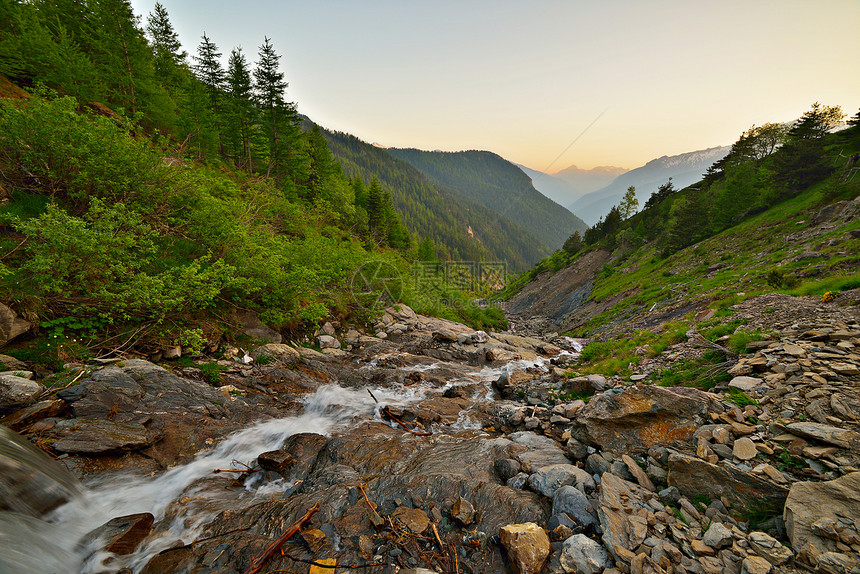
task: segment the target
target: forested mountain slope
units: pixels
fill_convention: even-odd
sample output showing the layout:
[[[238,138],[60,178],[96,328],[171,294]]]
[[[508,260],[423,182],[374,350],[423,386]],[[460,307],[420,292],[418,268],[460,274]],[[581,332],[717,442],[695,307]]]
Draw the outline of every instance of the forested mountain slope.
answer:
[[[344,172],[352,176],[358,175],[366,182],[375,177],[380,183],[391,191],[392,200],[407,227],[413,232],[425,237],[431,237],[439,248],[453,259],[474,261],[491,259],[506,261],[512,270],[524,270],[551,252],[545,244],[513,220],[479,203],[443,187],[432,181],[415,167],[400,159],[390,150],[374,146],[345,133],[322,130],[330,148],[343,166]]]
[[[584,232],[587,226],[584,222],[561,206],[539,193],[532,185],[531,180],[515,165],[493,153],[484,151],[444,152],[431,152],[414,149],[388,149],[390,154],[411,164],[441,186],[479,203],[520,225],[547,245],[554,249],[560,247],[566,238],[575,231]]]

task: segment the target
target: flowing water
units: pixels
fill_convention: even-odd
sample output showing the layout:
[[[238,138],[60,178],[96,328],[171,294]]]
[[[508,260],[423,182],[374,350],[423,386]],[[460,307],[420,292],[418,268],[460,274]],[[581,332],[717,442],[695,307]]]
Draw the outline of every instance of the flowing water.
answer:
[[[379,420],[379,405],[405,405],[419,400],[429,393],[444,390],[423,385],[371,389],[378,405],[365,388],[351,389],[327,384],[305,399],[303,414],[264,421],[230,435],[210,450],[199,453],[194,460],[153,477],[126,474],[94,479],[81,486],[60,465],[7,429],[0,427],[0,465],[9,460],[28,465],[40,478],[45,493],[59,491],[72,496],[71,501],[54,510],[42,520],[24,514],[39,515],[22,505],[0,513],[0,570],[3,574],[80,572],[90,574],[115,572],[124,566],[138,572],[154,555],[180,541],[187,544],[195,540],[221,507],[216,503],[227,495],[224,488],[213,488],[211,484],[216,469],[236,468],[235,462],[250,464],[263,452],[279,449],[288,437],[297,433],[314,433],[328,435],[333,431],[371,419]],[[160,534],[152,536],[130,556],[118,557],[97,551],[99,540],[82,546],[85,535],[115,517],[146,512],[153,514]],[[283,480],[265,481],[261,474],[246,481],[246,496],[280,496],[292,485]],[[502,368],[471,369],[462,382],[489,381],[499,376],[503,369],[535,367],[547,369],[547,360],[518,361]],[[452,429],[467,429],[480,427],[464,411]],[[179,499],[193,501],[178,510],[176,506]],[[493,400],[489,384],[484,399]],[[421,370],[432,370],[433,365],[426,365]]]

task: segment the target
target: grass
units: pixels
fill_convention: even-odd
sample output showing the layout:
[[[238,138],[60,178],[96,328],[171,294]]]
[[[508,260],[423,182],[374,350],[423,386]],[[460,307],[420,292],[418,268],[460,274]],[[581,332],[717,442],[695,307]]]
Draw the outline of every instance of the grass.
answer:
[[[658,385],[667,387],[682,386],[709,389],[731,378],[725,369],[723,356],[719,353],[708,349],[701,358],[684,360],[663,370],[660,374]]]
[[[222,380],[222,373],[228,369],[228,367],[222,366],[215,363],[204,363],[199,365],[199,367],[203,375],[204,380],[211,385],[219,384]]]
[[[742,390],[730,387],[726,393],[726,400],[733,403],[739,407],[743,407],[749,405],[758,406],[758,403],[756,399],[748,395]]]

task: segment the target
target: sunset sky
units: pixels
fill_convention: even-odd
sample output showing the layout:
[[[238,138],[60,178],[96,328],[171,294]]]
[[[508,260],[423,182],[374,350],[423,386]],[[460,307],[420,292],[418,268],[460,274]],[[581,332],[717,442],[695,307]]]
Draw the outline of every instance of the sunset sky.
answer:
[[[608,164],[632,169],[656,157],[733,143],[750,125],[796,119],[815,102],[840,106],[851,116],[860,108],[860,0],[619,1],[395,0],[286,1],[162,0],[187,51],[193,54],[204,30],[226,56],[239,45],[253,63],[264,35],[272,39],[289,83],[288,99],[298,102],[298,110],[323,126],[387,146],[450,150],[485,149],[537,170],[554,172],[573,164],[585,168]],[[156,0],[131,0],[144,23]],[[582,137],[563,154],[564,150],[593,122]]]

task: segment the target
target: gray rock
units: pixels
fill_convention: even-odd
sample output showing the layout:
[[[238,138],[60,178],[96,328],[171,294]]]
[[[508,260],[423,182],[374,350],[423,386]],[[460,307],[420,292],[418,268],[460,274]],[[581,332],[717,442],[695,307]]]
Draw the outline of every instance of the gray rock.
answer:
[[[703,542],[710,547],[718,550],[726,546],[731,546],[733,539],[732,531],[721,523],[717,522],[713,522],[703,536]]]
[[[532,489],[550,498],[552,498],[560,487],[567,485],[571,485],[575,486],[584,492],[594,490],[595,486],[594,481],[590,474],[583,470],[575,466],[568,464],[559,464],[539,468],[538,470],[529,477],[529,484]]]
[[[566,573],[581,574],[599,574],[612,565],[609,555],[601,544],[582,534],[575,534],[566,540],[563,544],[560,561],[562,567]]]
[[[336,349],[340,348],[340,344],[338,340],[332,336],[328,335],[321,335],[317,337],[318,343],[321,349]]]
[[[583,444],[574,438],[570,438],[565,445],[565,449],[568,455],[575,460],[580,460],[586,458],[588,454],[587,446]]]
[[[670,486],[658,492],[658,496],[662,502],[666,505],[672,506],[676,506],[679,502],[681,498],[681,494],[677,487]]]
[[[494,462],[494,468],[500,479],[504,482],[517,475],[521,470],[521,466],[520,462],[514,459],[499,459]]]
[[[507,480],[506,482],[506,486],[520,490],[525,489],[528,483],[529,475],[521,472]]]
[[[600,454],[595,453],[588,456],[585,463],[585,470],[592,475],[600,475],[610,470],[610,463],[603,458]]]
[[[781,544],[778,540],[763,532],[755,531],[748,535],[748,541],[751,549],[757,554],[776,566],[782,565],[789,561],[793,556],[793,552],[788,548]]]
[[[136,422],[117,422],[108,420],[89,418],[76,418],[58,422],[56,426],[50,430],[49,434],[57,439],[51,444],[55,451],[75,454],[96,455],[118,454],[124,452],[143,449],[155,443],[162,436],[155,430],[151,431],[141,424]]]
[[[289,365],[298,362],[301,356],[299,351],[288,345],[284,344],[269,343],[256,348],[251,352],[251,356],[257,361],[262,357],[266,357],[280,364],[285,364]]]
[[[553,500],[552,515],[566,514],[578,524],[581,528],[586,528],[596,522],[595,517],[589,512],[591,505],[585,495],[581,491],[574,487],[570,486],[562,486],[555,494]]]
[[[0,413],[16,409],[35,401],[45,390],[44,386],[27,378],[10,375],[0,375]]]
[[[809,438],[855,451],[860,453],[860,433],[838,427],[816,423],[808,422],[800,422],[787,425],[788,431],[802,437]]]
[[[747,393],[751,393],[756,387],[763,384],[763,380],[759,378],[747,376],[736,376],[728,384],[729,387],[738,389]]]

